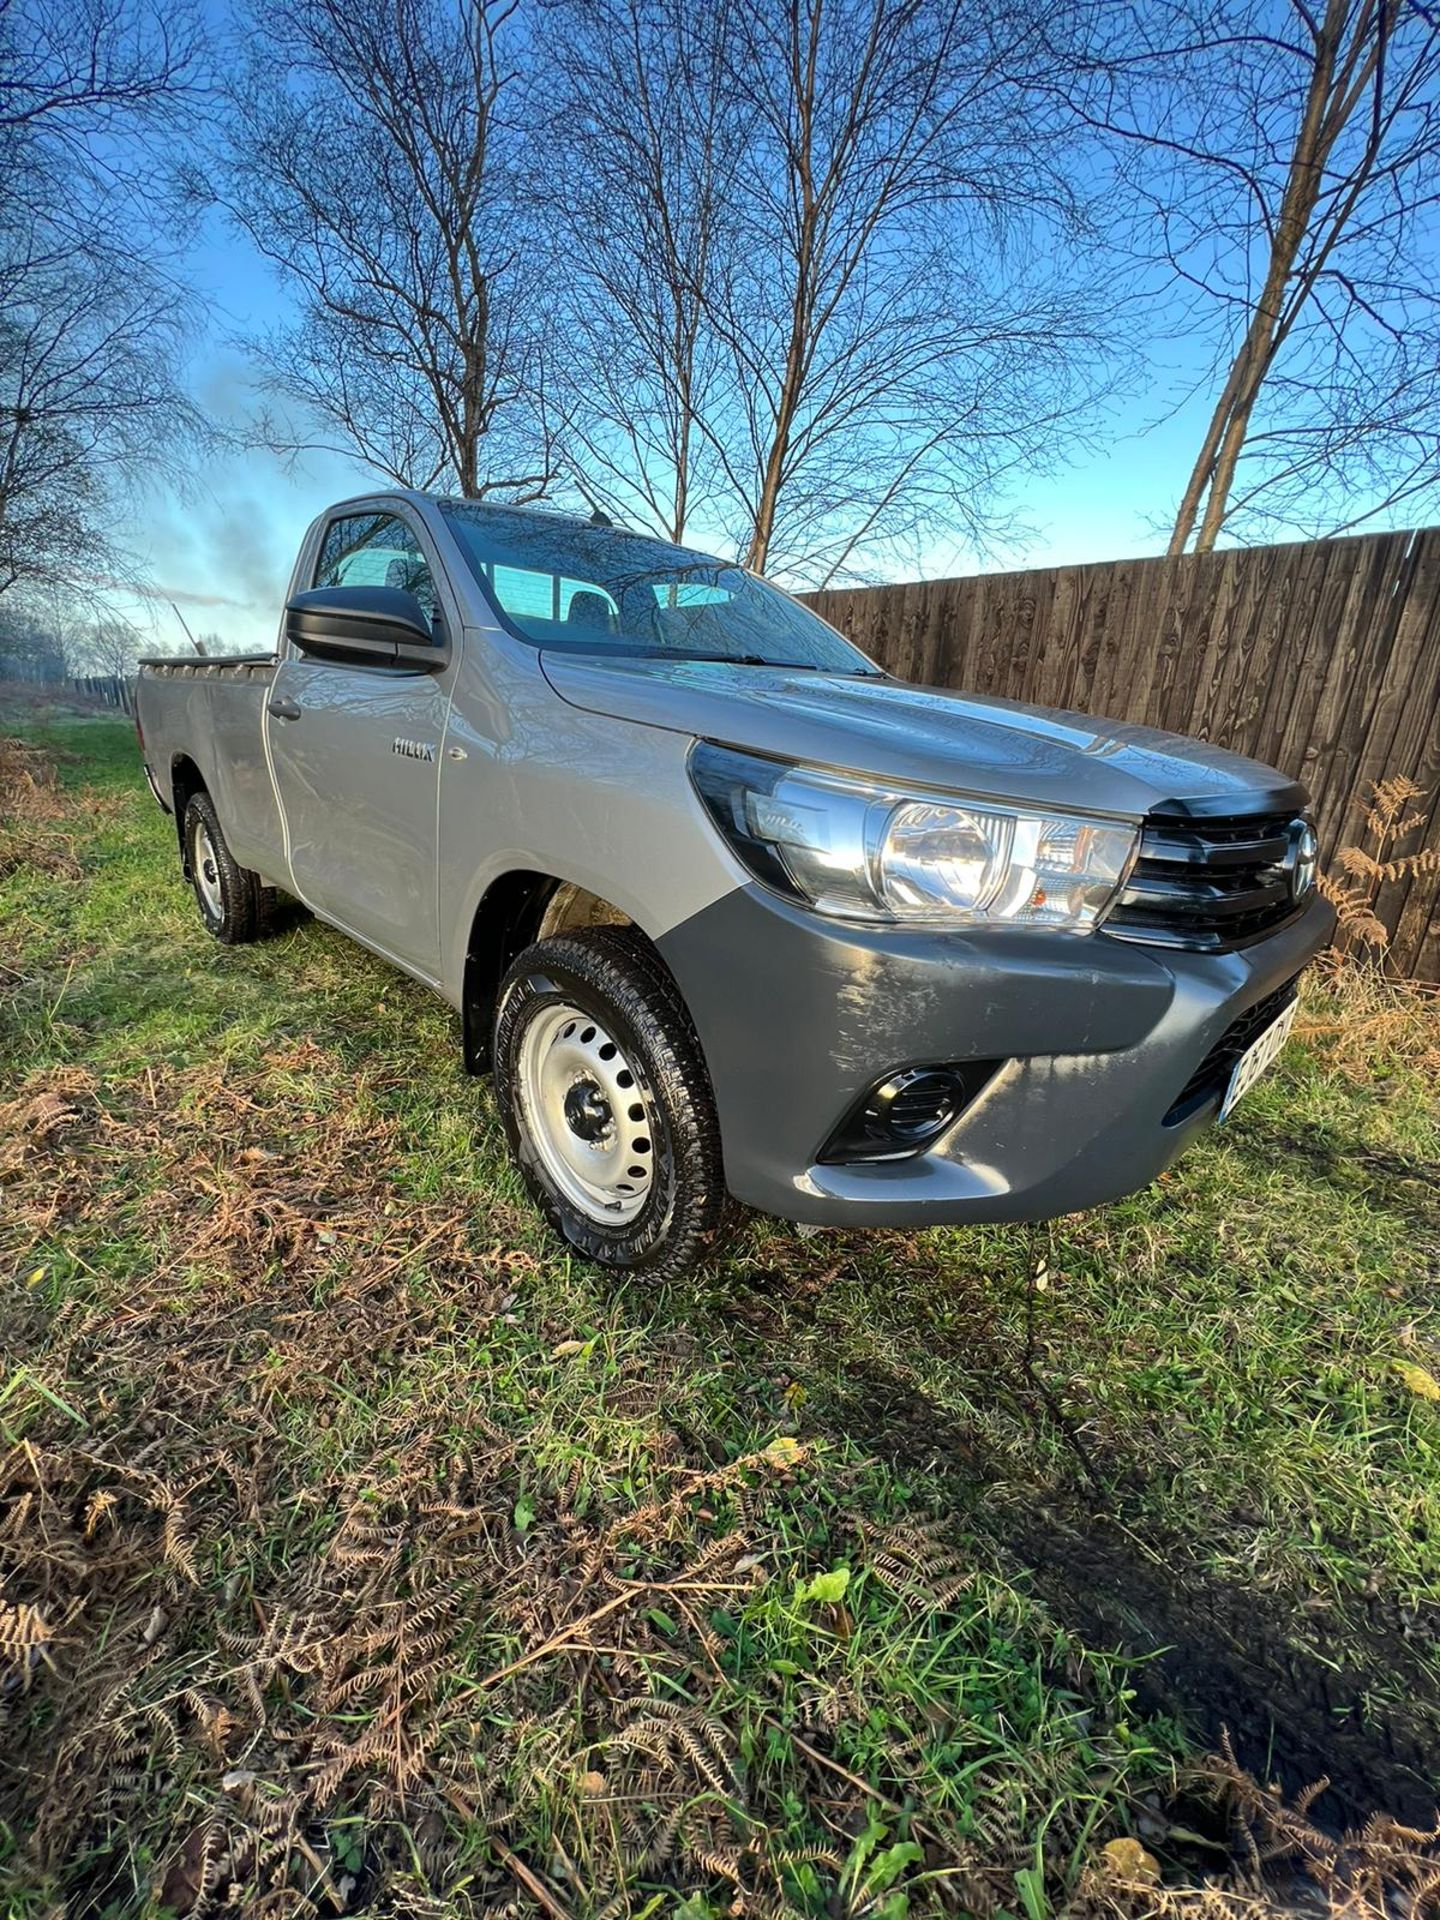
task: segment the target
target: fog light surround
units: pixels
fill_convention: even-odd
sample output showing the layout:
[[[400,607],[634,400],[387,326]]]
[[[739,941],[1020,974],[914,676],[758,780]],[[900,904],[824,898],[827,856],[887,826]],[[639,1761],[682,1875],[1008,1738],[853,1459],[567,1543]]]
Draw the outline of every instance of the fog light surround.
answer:
[[[819,1157],[820,1164],[840,1164],[910,1159],[927,1150],[951,1128],[1003,1064],[999,1059],[961,1063],[917,1066],[898,1070],[873,1086],[852,1108],[827,1142]]]

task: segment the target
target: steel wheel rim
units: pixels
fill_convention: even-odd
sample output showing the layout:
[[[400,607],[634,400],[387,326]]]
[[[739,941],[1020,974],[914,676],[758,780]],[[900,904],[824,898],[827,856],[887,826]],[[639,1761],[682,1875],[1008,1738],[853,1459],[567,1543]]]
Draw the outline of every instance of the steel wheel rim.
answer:
[[[203,820],[196,823],[192,847],[192,866],[198,891],[205,906],[216,920],[223,917],[223,895],[216,851],[207,827]]]
[[[534,1148],[553,1184],[568,1203],[597,1224],[626,1225],[642,1211],[654,1184],[658,1116],[644,1070],[628,1056],[599,1019],[566,1001],[540,1009],[522,1034],[516,1079],[525,1124]]]

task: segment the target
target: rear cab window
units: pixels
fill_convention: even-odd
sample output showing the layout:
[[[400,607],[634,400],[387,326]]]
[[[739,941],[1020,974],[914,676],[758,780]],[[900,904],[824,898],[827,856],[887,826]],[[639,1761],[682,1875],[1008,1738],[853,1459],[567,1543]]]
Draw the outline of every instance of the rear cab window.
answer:
[[[523,624],[527,622],[575,624],[613,628],[619,617],[619,608],[613,597],[597,584],[493,562],[484,569],[484,578],[496,606],[513,621]]]

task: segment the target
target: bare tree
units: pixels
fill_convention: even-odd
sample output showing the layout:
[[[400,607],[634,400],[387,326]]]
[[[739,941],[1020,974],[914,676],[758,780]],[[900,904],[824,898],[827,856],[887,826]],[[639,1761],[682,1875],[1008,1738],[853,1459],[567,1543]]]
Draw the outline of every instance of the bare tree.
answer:
[[[57,683],[65,677],[66,669],[62,643],[40,607],[27,605],[11,596],[0,607],[0,681],[15,679],[31,682]]]
[[[141,0],[0,0],[0,151],[9,167],[21,165],[22,178],[7,180],[7,193],[28,191],[24,174],[43,156],[65,155],[84,175],[99,167],[112,174],[134,167],[136,135],[159,128],[192,96],[200,36],[194,7],[183,0],[152,6]],[[96,139],[111,134],[130,148],[124,157],[99,152]]]
[[[137,489],[170,474],[195,418],[183,392],[184,301],[162,275],[103,240],[78,241],[68,217],[60,234],[42,218],[32,217],[6,251],[5,304],[0,313],[0,389],[6,396],[0,419],[0,592],[21,583],[28,587],[64,585],[85,593],[102,577],[122,578],[130,569],[117,536]]]
[[[747,121],[735,98],[736,12],[684,0],[553,0],[546,10],[542,86],[535,89],[548,134],[536,191],[550,196],[557,212],[555,298],[565,317],[565,353],[556,377],[564,411],[564,462],[573,482],[596,501],[679,542],[696,512],[712,506],[719,473],[705,425],[727,410],[722,385],[730,369],[710,317],[736,259],[739,230],[737,185]]]
[[[76,677],[92,676],[125,679],[135,674],[141,639],[135,627],[129,622],[111,617],[94,620],[80,627],[67,639],[65,649],[69,671]]]
[[[505,46],[515,0],[396,0],[383,7],[353,7],[344,0],[288,0],[254,12],[208,189],[300,300],[302,318],[255,343],[282,412],[268,423],[271,443],[293,451],[317,444],[355,456],[401,483],[428,488],[445,479],[467,497],[502,490],[523,499],[541,494],[551,477],[550,437],[534,263],[505,146],[500,106],[512,78]]]
[[[545,72],[560,71],[551,153],[563,145],[565,340],[580,375],[566,394],[567,444],[590,492],[670,533],[722,531],[748,563],[818,582],[928,547],[955,530],[981,541],[1004,525],[1003,484],[1020,467],[1047,460],[1104,377],[1106,352],[1089,317],[1095,299],[1055,239],[1075,209],[1049,126],[1038,126],[1023,64],[1043,44],[1019,0],[787,0],[763,9],[709,0],[550,0]]]
[[[745,44],[736,75],[755,116],[742,190],[751,230],[717,322],[733,359],[744,430],[721,449],[742,512],[746,560],[829,579],[874,549],[961,529],[980,542],[997,524],[997,493],[1015,469],[1055,456],[1057,435],[1083,404],[1104,352],[1089,317],[1094,302],[1057,239],[1074,202],[1024,79],[1042,9],[995,1],[786,0],[743,14]]]
[[[1440,17],[1411,0],[1156,0],[1144,9],[1090,8],[1088,49],[1065,63],[1082,76],[1071,95],[1087,123],[1114,142],[1118,183],[1130,194],[1133,244],[1190,294],[1185,325],[1217,341],[1210,414],[1176,516],[1169,551],[1211,550],[1222,531],[1266,533],[1280,527],[1332,533],[1440,496],[1440,66]]]
[[[197,49],[193,18],[183,6],[152,12],[127,0],[0,0],[0,161],[6,185],[0,200],[0,590],[66,585],[87,592],[97,574],[124,575],[128,565],[116,537],[127,499],[149,478],[159,477],[198,421],[179,378],[184,299],[165,261],[137,235],[136,184],[153,157],[152,137],[162,131],[194,86]]]

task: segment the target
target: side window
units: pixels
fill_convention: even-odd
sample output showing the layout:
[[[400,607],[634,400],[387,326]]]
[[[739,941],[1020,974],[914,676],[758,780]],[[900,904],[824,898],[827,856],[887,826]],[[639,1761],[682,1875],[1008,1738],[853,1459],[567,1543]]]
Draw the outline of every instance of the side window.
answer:
[[[703,582],[688,581],[656,582],[652,585],[658,604],[668,608],[686,608],[727,603],[734,598],[733,593],[722,587]]]
[[[620,614],[613,595],[592,583],[501,563],[486,563],[484,569],[487,584],[502,611],[523,630],[534,635],[540,627],[550,628],[557,623],[614,632]]]
[[[373,513],[336,518],[326,529],[312,582],[315,587],[350,585],[389,586],[412,592],[429,618],[434,619],[436,598],[432,574],[414,534],[402,520],[392,514]]]
[[[551,574],[505,565],[495,565],[490,571],[491,584],[496,600],[504,611],[522,622],[527,619],[550,620],[553,612],[554,578]]]

